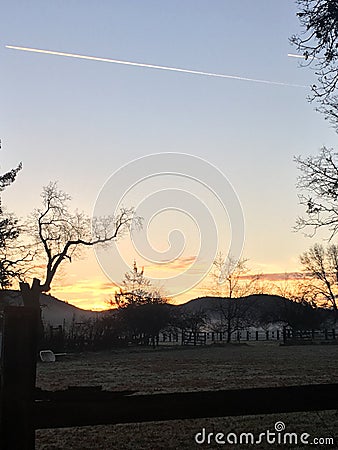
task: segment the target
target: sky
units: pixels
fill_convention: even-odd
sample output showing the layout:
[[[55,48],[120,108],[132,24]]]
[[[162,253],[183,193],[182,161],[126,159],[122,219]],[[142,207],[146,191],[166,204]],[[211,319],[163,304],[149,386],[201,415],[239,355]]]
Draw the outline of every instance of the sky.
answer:
[[[300,31],[295,1],[253,0],[117,1],[13,1],[3,4],[0,34],[1,86],[0,135],[2,140],[0,165],[2,173],[22,161],[23,167],[16,181],[2,196],[7,208],[23,218],[39,205],[41,189],[53,179],[72,196],[72,206],[91,215],[105,192],[113,196],[115,177],[125,174],[119,185],[129,192],[125,200],[144,206],[152,194],[167,190],[168,197],[150,202],[150,221],[136,240],[149,239],[163,260],[148,258],[147,252],[134,247],[128,238],[120,243],[120,254],[114,262],[114,274],[94,251],[84,252],[81,260],[66,264],[53,285],[51,293],[82,308],[102,308],[114,290],[112,281],[120,281],[124,269],[136,259],[169,295],[176,294],[173,301],[180,302],[206,293],[204,276],[208,265],[199,265],[204,257],[210,262],[211,252],[229,249],[229,232],[233,239],[242,239],[238,216],[233,222],[231,210],[224,213],[224,204],[218,196],[216,177],[223,177],[225,184],[241,205],[244,223],[243,253],[253,271],[267,274],[299,271],[299,255],[316,241],[292,230],[297,216],[303,212],[298,203],[296,186],[297,172],[293,156],[315,154],[324,145],[331,147],[336,144],[337,135],[307,100],[315,76],[311,69],[299,67],[300,60],[286,56],[297,51],[289,44],[288,37]],[[284,83],[279,85],[150,68],[15,50],[5,46],[18,46],[225,75]],[[193,278],[185,279],[176,290],[168,281],[189,269],[196,261]],[[174,154],[177,175],[165,175],[168,154]],[[183,207],[179,201],[188,181],[193,183]],[[169,263],[163,255],[177,245],[177,250]],[[192,165],[185,163],[182,154],[188,155]],[[201,208],[188,209],[200,200]],[[181,165],[187,173],[182,182]],[[196,259],[203,246],[206,253]]]

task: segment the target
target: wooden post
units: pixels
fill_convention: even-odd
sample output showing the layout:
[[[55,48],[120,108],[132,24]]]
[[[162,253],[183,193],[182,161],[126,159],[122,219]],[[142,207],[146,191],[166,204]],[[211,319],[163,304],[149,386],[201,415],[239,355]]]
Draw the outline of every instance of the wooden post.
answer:
[[[0,449],[5,450],[32,450],[35,446],[35,428],[31,420],[32,416],[31,412],[33,405],[36,376],[36,366],[38,331],[38,316],[35,308],[7,306],[4,312],[3,335],[2,339],[0,417]]]
[[[36,310],[38,315],[38,322],[37,326],[38,332],[38,340],[41,341],[44,335],[44,329],[42,320],[40,304],[40,300],[41,288],[39,279],[34,278],[31,288],[28,283],[22,282],[19,283],[21,294],[23,301],[24,307],[32,308]]]

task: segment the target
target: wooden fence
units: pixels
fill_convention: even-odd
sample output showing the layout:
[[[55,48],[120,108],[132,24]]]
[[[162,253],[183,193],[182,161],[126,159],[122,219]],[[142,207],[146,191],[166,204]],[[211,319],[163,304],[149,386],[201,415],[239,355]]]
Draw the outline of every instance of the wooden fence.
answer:
[[[140,422],[211,417],[222,417],[232,415],[265,414],[274,413],[338,409],[338,384],[311,385],[217,391],[208,391],[144,395],[136,395],[131,391],[105,392],[99,387],[79,387],[53,392],[39,390],[35,389],[37,343],[37,317],[36,310],[25,307],[7,307],[4,316],[1,361],[0,424],[0,448],[4,450],[33,450],[35,445],[35,429],[47,428]]]
[[[338,330],[333,329],[313,330],[293,330],[287,327],[282,327],[268,330],[256,329],[235,331],[231,336],[231,342],[275,341],[289,344],[300,343],[321,343],[319,342],[331,343],[338,342]],[[60,325],[56,327],[50,326],[45,330],[44,339],[44,346],[56,352],[93,350],[106,349],[113,347],[120,347],[128,345],[128,339],[124,337],[115,336],[105,336],[104,339],[91,334],[87,336],[83,333],[70,334],[66,332],[64,325]],[[225,332],[195,332],[192,330],[183,330],[179,331],[172,331],[160,332],[158,336],[154,339],[154,345],[181,345],[190,346],[220,344],[227,342],[227,336]],[[146,340],[140,336],[135,336],[134,342],[141,342]],[[74,325],[84,325],[80,323]],[[148,339],[150,345],[152,341]]]
[[[243,330],[232,333],[231,338],[231,342],[270,341],[279,341],[284,343],[294,343],[303,341],[310,342],[338,342],[338,331],[334,329],[312,330],[293,330],[287,327],[271,330]],[[190,330],[185,331],[174,333],[160,333],[159,343],[168,345],[172,344],[193,345],[209,345],[217,343],[226,343],[227,337],[226,332],[194,332]]]

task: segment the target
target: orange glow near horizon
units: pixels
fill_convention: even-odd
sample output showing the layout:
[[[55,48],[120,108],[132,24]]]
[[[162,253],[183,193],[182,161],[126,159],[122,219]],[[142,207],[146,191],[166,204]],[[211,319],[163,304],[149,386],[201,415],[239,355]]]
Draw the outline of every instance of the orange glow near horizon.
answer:
[[[98,278],[91,280],[81,280],[69,285],[56,284],[49,293],[59,299],[67,302],[79,308],[99,311],[109,309],[108,300],[109,296],[114,295],[117,285],[108,281],[102,274],[102,279]],[[278,273],[262,274],[260,279],[264,284],[264,293],[271,294],[281,294],[287,287],[292,290],[292,287],[299,278],[299,273],[293,272],[291,273]],[[213,295],[210,287],[210,283],[202,282],[200,284],[188,291],[172,298],[169,297],[169,301],[174,304],[181,304],[195,298]],[[254,275],[247,275],[243,279],[251,277]]]
[[[84,253],[84,257],[71,263],[65,262],[61,267],[60,271],[52,283],[52,290],[48,293],[59,299],[82,309],[87,309],[99,311],[109,309],[108,298],[114,294],[117,288],[117,284],[108,279],[101,269],[97,262],[93,251]],[[181,304],[195,298],[207,296],[213,296],[212,291],[211,280],[207,277],[198,284],[189,290],[171,298],[170,292],[166,292],[165,277],[172,276],[176,272],[182,272],[182,269],[188,268],[196,256],[191,255],[191,257],[180,258],[169,266],[165,265],[155,266],[149,264],[145,261],[139,261],[139,258],[135,256],[139,267],[145,266],[145,277],[158,276],[160,270],[163,277],[163,281],[159,281],[164,295],[168,297],[170,302],[174,304]],[[260,279],[264,288],[264,293],[271,293],[275,294],[282,290],[286,284],[292,285],[297,276],[297,271],[282,272],[279,267],[275,265],[258,264],[244,279],[260,272]],[[130,260],[131,268],[134,258],[132,254]]]

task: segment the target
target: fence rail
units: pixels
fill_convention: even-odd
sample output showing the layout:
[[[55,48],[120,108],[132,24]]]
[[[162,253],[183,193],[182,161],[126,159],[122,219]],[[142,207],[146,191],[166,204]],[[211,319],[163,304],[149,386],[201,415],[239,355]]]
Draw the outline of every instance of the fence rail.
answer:
[[[48,393],[43,401],[34,402],[32,411],[33,419],[36,428],[69,427],[73,426],[107,424],[127,423],[197,418],[292,412],[338,409],[338,384],[328,384],[326,385],[311,385],[230,390],[190,392],[126,396],[111,392],[103,392],[87,396],[83,394],[81,399],[72,399],[71,395],[60,395],[60,399],[55,398],[48,398]]]

